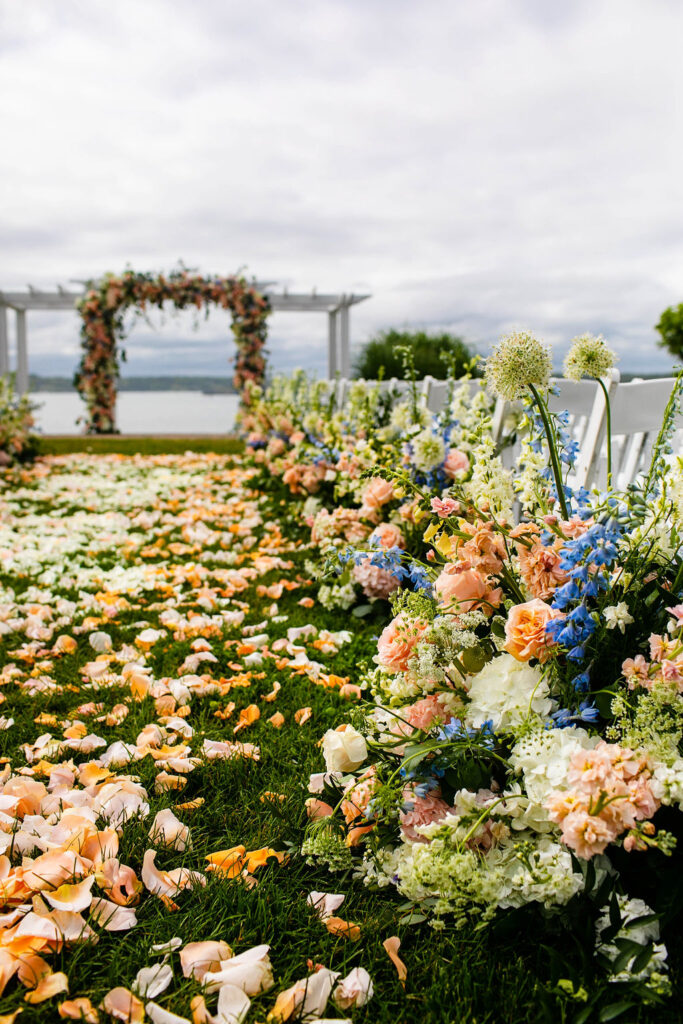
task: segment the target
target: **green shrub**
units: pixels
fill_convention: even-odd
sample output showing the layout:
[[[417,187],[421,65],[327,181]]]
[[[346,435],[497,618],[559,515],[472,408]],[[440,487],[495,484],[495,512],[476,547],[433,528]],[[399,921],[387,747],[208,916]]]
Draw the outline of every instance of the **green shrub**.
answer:
[[[389,378],[405,379],[404,362],[399,347],[408,347],[412,352],[417,380],[429,375],[444,380],[454,369],[454,376],[459,377],[472,368],[474,355],[461,338],[446,332],[433,334],[423,331],[406,331],[391,329],[380,333],[374,338],[367,342],[354,363],[354,376],[368,379]]]
[[[664,310],[656,327],[662,338],[657,344],[667,349],[676,359],[683,360],[683,303],[675,307],[669,307]]]

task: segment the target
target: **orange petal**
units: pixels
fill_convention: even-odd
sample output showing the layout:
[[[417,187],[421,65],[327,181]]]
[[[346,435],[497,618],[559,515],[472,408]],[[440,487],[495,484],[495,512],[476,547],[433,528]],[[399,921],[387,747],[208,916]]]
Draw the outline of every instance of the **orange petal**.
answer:
[[[142,1002],[128,990],[123,987],[117,987],[109,991],[102,1001],[101,1008],[112,1017],[130,1024],[141,1024],[144,1020],[144,1007]]]
[[[358,941],[361,936],[361,930],[359,925],[345,921],[339,917],[331,916],[325,918],[323,922],[330,934],[350,939],[352,941]]]
[[[97,1010],[93,1006],[89,998],[85,997],[78,997],[74,999],[65,1001],[59,1005],[58,1010],[60,1017],[64,1019],[73,1019],[90,1024],[98,1024],[99,1020],[99,1015]]]
[[[285,722],[285,718],[283,714],[279,711],[271,716],[268,721],[274,728],[279,729],[282,727]]]
[[[231,878],[236,877],[242,869],[246,848],[240,845],[227,850],[215,852],[205,857],[207,864],[207,871],[215,871],[223,874],[227,874]]]
[[[305,724],[311,719],[312,715],[312,707],[305,707],[296,711],[294,717],[296,722],[299,726],[303,726]]]
[[[264,848],[254,851],[246,852],[246,861],[245,866],[248,872],[254,872],[259,866],[264,866],[271,857],[276,858],[279,863],[283,862],[287,855],[283,852],[278,852],[271,848]]]
[[[240,731],[248,727],[260,718],[260,710],[258,706],[253,703],[240,711],[238,723],[233,730],[233,734],[236,734]]]
[[[14,1024],[18,1016],[23,1012],[23,1008],[21,1007],[11,1013],[5,1014],[0,1015],[0,1024]]]
[[[26,994],[25,1001],[30,1004],[38,1004],[54,996],[63,992],[68,992],[68,977],[62,972],[46,974],[41,979],[36,988]]]
[[[383,941],[383,946],[396,969],[400,983],[405,987],[405,981],[407,977],[407,969],[405,965],[398,955],[398,951],[401,945],[400,940],[397,936],[393,936]]]

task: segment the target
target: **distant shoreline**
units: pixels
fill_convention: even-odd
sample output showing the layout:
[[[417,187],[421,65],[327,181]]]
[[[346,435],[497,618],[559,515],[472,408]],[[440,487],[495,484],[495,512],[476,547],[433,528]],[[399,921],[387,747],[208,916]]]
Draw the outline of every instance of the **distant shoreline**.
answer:
[[[199,391],[205,394],[237,394],[231,379],[208,376],[156,376],[152,377],[123,377],[118,380],[117,391],[145,392]],[[29,391],[33,393],[50,392],[72,392],[74,388],[73,379],[66,377],[29,374]]]

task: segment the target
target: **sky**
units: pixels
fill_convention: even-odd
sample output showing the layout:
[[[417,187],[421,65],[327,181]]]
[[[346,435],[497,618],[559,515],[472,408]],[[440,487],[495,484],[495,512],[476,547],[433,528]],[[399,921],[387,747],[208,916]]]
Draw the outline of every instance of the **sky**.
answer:
[[[683,86],[680,71],[683,7],[677,0],[324,0],[115,0],[0,0],[0,289],[53,286],[125,269],[168,271],[182,262],[206,274],[238,272],[296,291],[370,293],[350,317],[354,346],[389,326],[453,330],[484,355],[505,332],[527,328],[552,345],[556,362],[577,332],[603,333],[630,372],[667,372],[673,360],[656,343],[655,325],[663,308],[683,301]],[[226,313],[214,310],[195,333],[190,317],[157,317],[152,327],[130,318],[127,374],[227,374],[234,351]],[[276,371],[302,365],[325,374],[327,325],[324,314],[276,314],[271,321],[268,348]],[[71,374],[79,357],[78,320],[72,313],[31,313],[29,317],[29,359],[32,372]]]

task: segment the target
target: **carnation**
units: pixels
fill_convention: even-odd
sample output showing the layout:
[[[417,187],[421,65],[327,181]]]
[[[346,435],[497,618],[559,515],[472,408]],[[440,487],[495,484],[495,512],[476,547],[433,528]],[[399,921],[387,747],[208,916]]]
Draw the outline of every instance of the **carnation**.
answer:
[[[616,362],[616,355],[606,344],[603,337],[584,334],[573,339],[570,349],[565,359],[563,369],[565,377],[572,380],[579,380],[585,377],[598,379],[606,376]]]
[[[528,385],[536,385],[544,388],[548,385],[552,368],[550,349],[528,332],[517,332],[502,339],[486,360],[485,375],[487,386],[498,397],[508,401],[514,401],[522,397]]]

